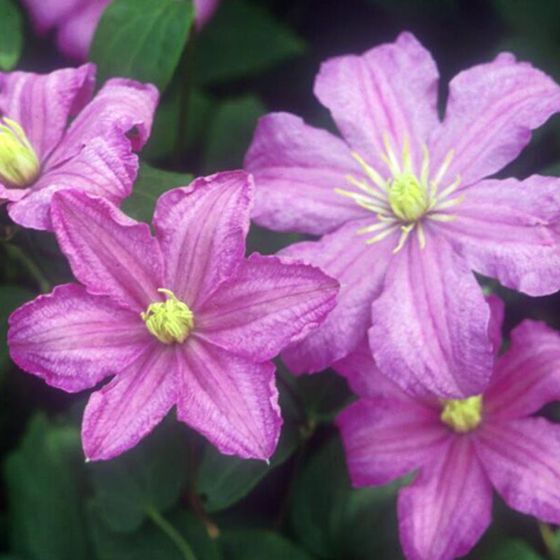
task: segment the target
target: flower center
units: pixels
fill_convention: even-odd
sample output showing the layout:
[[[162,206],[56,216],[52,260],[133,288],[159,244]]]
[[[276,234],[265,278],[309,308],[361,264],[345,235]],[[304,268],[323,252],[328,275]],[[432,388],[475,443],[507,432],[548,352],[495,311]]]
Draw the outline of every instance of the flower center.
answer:
[[[482,420],[482,394],[464,399],[443,400],[443,409],[440,417],[443,423],[447,424],[455,431],[459,433],[465,433],[473,430],[478,427]]]
[[[392,180],[388,186],[388,201],[393,212],[397,217],[406,222],[414,222],[424,215],[429,208],[430,204],[430,200],[426,189],[417,179],[412,173],[403,173]]]
[[[25,187],[34,182],[40,170],[40,164],[37,156],[22,127],[15,121],[5,117],[0,119],[0,180],[10,186],[15,187]]]
[[[155,302],[150,304],[145,312],[141,312],[141,317],[150,333],[165,344],[182,343],[188,336],[194,327],[194,315],[190,308],[183,302],[176,298],[175,294],[171,291],[163,288],[157,290],[166,295],[168,299],[162,302]]]

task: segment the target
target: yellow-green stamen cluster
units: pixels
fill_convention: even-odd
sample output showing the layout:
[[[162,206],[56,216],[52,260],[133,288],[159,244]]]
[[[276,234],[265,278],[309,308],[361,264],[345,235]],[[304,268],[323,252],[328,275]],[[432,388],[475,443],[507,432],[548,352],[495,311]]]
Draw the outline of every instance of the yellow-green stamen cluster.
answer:
[[[165,344],[182,343],[188,336],[194,327],[194,315],[190,308],[183,302],[176,298],[175,294],[169,290],[161,288],[158,291],[165,294],[167,297],[166,301],[160,302],[155,302],[149,305],[146,312],[141,312],[141,317],[150,333]]]
[[[16,122],[11,119],[5,117],[0,120],[0,181],[12,187],[24,187],[30,185],[37,177],[40,170],[40,164],[37,156],[22,127]]]
[[[395,215],[402,220],[406,222],[414,222],[424,215],[430,206],[430,202],[428,194],[425,189],[414,175],[410,173],[403,173],[392,181],[389,186],[388,193],[388,201]]]
[[[443,400],[443,409],[440,417],[443,423],[447,424],[455,431],[459,433],[466,433],[473,430],[478,427],[482,420],[482,394],[464,399]]]

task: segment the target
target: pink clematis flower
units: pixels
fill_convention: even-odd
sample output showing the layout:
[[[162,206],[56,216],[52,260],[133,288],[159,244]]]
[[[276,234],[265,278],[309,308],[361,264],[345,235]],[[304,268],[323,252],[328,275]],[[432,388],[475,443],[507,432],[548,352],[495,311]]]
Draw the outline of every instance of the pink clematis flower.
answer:
[[[334,305],[338,284],[314,267],[298,264],[284,264],[278,257],[244,256],[252,199],[252,178],[243,172],[229,172],[195,180],[190,186],[169,191],[158,200],[154,218],[155,238],[147,225],[130,220],[108,201],[75,190],[55,194],[52,206],[54,231],[77,279],[84,285],[66,284],[16,310],[11,316],[8,339],[12,359],[23,369],[43,378],[49,384],[72,393],[92,387],[111,374],[112,381],[92,394],[84,414],[82,437],[86,458],[93,460],[112,458],[135,445],[176,405],[178,418],[199,431],[226,454],[265,459],[274,452],[282,422],[277,402],[273,363],[269,361],[287,344],[302,337],[319,324]]]
[[[442,123],[437,114],[438,73],[433,59],[410,33],[402,33],[394,43],[382,45],[359,56],[344,56],[324,62],[315,82],[315,94],[329,110],[345,140],[307,125],[294,115],[279,112],[261,118],[246,158],[246,168],[254,174],[257,188],[254,218],[257,223],[278,231],[294,231],[323,236],[319,241],[295,244],[282,253],[319,266],[342,284],[337,307],[321,328],[282,355],[288,366],[296,372],[316,372],[353,351],[369,327],[370,348],[380,369],[409,391],[457,398],[480,393],[489,379],[493,358],[487,335],[489,311],[472,271],[496,278],[505,285],[534,296],[552,293],[560,289],[560,180],[535,175],[525,179],[488,179],[517,156],[530,139],[532,131],[560,109],[560,87],[540,71],[506,53],[489,62],[462,72],[451,81],[445,117]]]
[[[528,320],[513,330],[511,348],[497,360],[489,386],[479,395],[460,400],[443,400],[436,397],[411,397],[377,370],[365,340],[356,351],[336,364],[334,368],[348,379],[353,389],[362,398],[340,414],[337,420],[343,438],[351,480],[355,486],[382,485],[418,469],[413,482],[399,493],[398,512],[401,543],[408,560],[449,560],[465,554],[474,546],[491,522],[492,488],[496,490],[510,507],[549,523],[560,524],[560,427],[541,417],[532,417],[544,404],[560,399],[560,335],[543,324]],[[494,339],[498,347],[501,318],[495,320]]]
[[[51,228],[49,210],[51,198],[56,191],[70,187],[83,190],[118,203],[130,194],[138,167],[137,156],[133,153],[142,147],[149,137],[154,113],[158,100],[158,92],[154,86],[118,78],[109,80],[92,100],[92,92],[95,82],[95,65],[87,64],[75,69],[61,69],[45,75],[22,72],[0,74],[0,201],[8,201],[8,211],[11,218],[21,226],[44,230]]]
[[[53,29],[57,29],[57,46],[61,53],[75,60],[82,61],[87,60],[90,46],[95,30],[103,12],[111,0],[22,0],[30,14],[36,31],[41,35],[45,34]],[[193,0],[195,12],[195,23],[197,30],[201,29],[212,16],[218,6],[219,0]]]

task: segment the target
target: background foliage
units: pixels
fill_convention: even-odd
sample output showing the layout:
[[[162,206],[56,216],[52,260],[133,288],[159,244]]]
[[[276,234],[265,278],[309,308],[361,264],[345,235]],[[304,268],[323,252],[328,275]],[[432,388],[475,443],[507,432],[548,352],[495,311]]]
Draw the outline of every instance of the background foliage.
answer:
[[[394,497],[400,484],[359,490],[350,488],[341,445],[331,419],[353,397],[342,379],[330,372],[296,379],[279,365],[278,381],[285,424],[280,445],[270,464],[222,456],[204,440],[171,417],[134,450],[108,463],[84,464],[78,429],[87,395],[64,395],[11,365],[5,344],[6,318],[15,307],[72,276],[51,235],[16,229],[0,208],[0,449],[3,465],[0,492],[0,560],[222,560],[399,559]],[[156,83],[163,94],[151,140],[143,152],[141,172],[124,210],[137,219],[150,220],[155,199],[168,188],[188,183],[192,176],[240,166],[258,117],[271,109],[293,111],[313,124],[331,127],[327,114],[312,97],[313,78],[321,61],[336,54],[358,52],[394,38],[401,29],[411,29],[436,56],[442,77],[441,92],[444,99],[447,80],[462,68],[493,57],[499,50],[510,49],[560,79],[560,1],[549,0],[225,0],[212,22],[197,37],[192,31],[192,0],[115,0],[102,19],[90,52],[102,78],[121,75]],[[480,560],[559,560],[560,536],[531,519],[511,512],[496,498],[493,526],[468,558]],[[45,71],[70,64],[57,54],[50,39],[35,39],[25,14],[14,0],[0,0],[0,68]],[[555,118],[536,134],[529,148],[504,174],[523,177],[537,171],[560,175],[560,122]],[[507,330],[525,317],[540,318],[559,328],[560,297],[530,299],[482,281],[507,301]],[[271,254],[297,237],[252,229],[249,249]],[[560,413],[552,407],[547,413],[558,419]]]

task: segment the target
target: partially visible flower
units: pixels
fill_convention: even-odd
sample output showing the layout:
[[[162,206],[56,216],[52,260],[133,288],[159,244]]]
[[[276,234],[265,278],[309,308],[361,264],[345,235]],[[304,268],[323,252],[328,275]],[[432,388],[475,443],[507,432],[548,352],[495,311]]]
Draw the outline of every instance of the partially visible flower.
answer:
[[[252,178],[243,172],[229,172],[195,180],[190,186],[169,191],[158,200],[154,218],[155,238],[147,225],[130,220],[109,202],[75,190],[56,193],[52,207],[54,231],[80,283],[61,286],[12,313],[8,338],[12,358],[23,369],[43,378],[48,384],[73,393],[92,387],[111,374],[112,381],[92,394],[84,414],[82,440],[87,459],[110,459],[135,445],[176,405],[178,418],[202,433],[224,453],[267,460],[275,449],[282,421],[277,401],[273,363],[269,361],[286,345],[301,338],[319,324],[334,305],[338,283],[311,266],[283,263],[278,257],[244,256],[252,198]]]
[[[24,4],[30,13],[36,32],[42,35],[56,28],[57,33],[57,47],[64,55],[79,61],[86,61],[95,30],[104,10],[112,0],[22,0]],[[193,0],[195,15],[196,28],[200,30],[212,16],[217,7],[220,0]]]
[[[402,33],[394,43],[381,45],[360,56],[344,56],[325,61],[315,81],[315,94],[329,110],[345,140],[305,124],[300,118],[282,112],[261,118],[246,159],[246,168],[254,174],[257,188],[254,218],[258,224],[280,231],[294,231],[324,236],[318,241],[295,244],[282,253],[319,266],[342,283],[337,307],[324,324],[307,339],[283,354],[288,367],[297,372],[319,371],[353,350],[369,328],[370,348],[380,369],[411,392],[434,391],[445,397],[469,396],[481,391],[489,379],[493,358],[487,336],[489,312],[472,270],[531,295],[544,295],[560,289],[560,179],[533,175],[526,179],[488,179],[516,157],[531,138],[531,132],[560,110],[560,87],[544,73],[504,52],[493,61],[462,72],[451,81],[445,117],[441,123],[437,110],[438,72],[431,56],[410,33]]]
[[[45,75],[22,72],[0,73],[0,202],[8,201],[8,213],[17,224],[36,229],[50,229],[49,205],[54,192],[68,187],[86,191],[117,203],[130,194],[138,169],[137,157],[133,152],[139,150],[148,139],[158,98],[157,89],[152,85],[119,78],[108,80],[92,100],[92,93],[95,82],[95,65],[87,64],[78,68],[61,69]]]
[[[543,324],[527,320],[513,331],[511,348],[497,360],[490,384],[483,393],[460,400],[443,400],[436,397],[413,398],[377,371],[365,340],[356,351],[335,365],[335,369],[348,379],[353,389],[362,398],[340,414],[337,420],[343,438],[351,480],[355,486],[382,485],[417,470],[413,483],[399,492],[398,513],[401,543],[408,560],[450,560],[469,552],[491,523],[492,487],[496,490],[510,507],[549,523],[560,524],[560,426],[535,415],[545,404],[560,399],[560,335]]]

